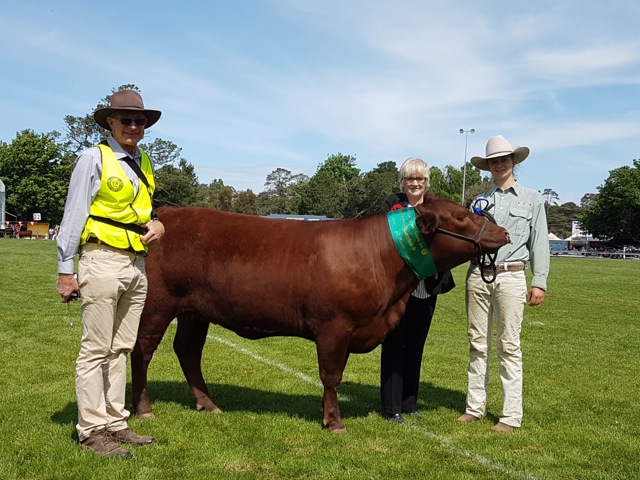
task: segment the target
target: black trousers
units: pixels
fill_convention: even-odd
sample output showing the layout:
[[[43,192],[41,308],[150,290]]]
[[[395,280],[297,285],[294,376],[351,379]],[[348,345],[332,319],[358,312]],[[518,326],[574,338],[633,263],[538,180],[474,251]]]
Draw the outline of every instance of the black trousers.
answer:
[[[405,313],[396,329],[388,335],[382,344],[381,351],[381,414],[390,415],[416,411],[422,358],[424,346],[428,335],[436,305],[437,294],[424,299],[410,296]]]

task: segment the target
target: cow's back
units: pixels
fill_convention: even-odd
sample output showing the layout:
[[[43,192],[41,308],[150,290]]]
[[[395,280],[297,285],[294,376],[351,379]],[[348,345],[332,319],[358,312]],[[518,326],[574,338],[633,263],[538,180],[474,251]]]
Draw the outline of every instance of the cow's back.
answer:
[[[379,218],[315,222],[272,219],[195,207],[159,209],[158,214],[166,229],[165,235],[147,258],[147,272],[149,280],[148,308],[169,311],[174,315],[184,312],[193,312],[203,319],[221,325],[249,338],[277,335],[293,335],[314,339],[320,323],[337,315],[350,316],[354,330],[360,324],[370,327],[371,319],[384,313],[384,303],[394,302],[398,299],[385,299],[393,290],[393,277],[386,274],[389,268],[401,271],[404,265],[396,259],[392,266],[382,265],[384,258],[376,252],[385,238],[385,223]]]

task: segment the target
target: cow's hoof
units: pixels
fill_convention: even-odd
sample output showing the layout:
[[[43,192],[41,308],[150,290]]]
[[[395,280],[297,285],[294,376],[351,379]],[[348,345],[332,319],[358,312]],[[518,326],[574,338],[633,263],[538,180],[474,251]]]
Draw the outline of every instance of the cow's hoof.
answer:
[[[154,419],[155,417],[153,413],[154,412],[149,412],[145,413],[136,413],[136,418],[143,419]]]
[[[346,427],[341,423],[340,423],[332,425],[330,424],[325,424],[322,426],[332,433],[341,434],[343,434],[347,432]]]
[[[196,404],[196,410],[199,411],[208,411],[215,414],[222,413],[224,412],[218,407],[214,405],[213,408],[206,408],[205,406],[198,404]]]

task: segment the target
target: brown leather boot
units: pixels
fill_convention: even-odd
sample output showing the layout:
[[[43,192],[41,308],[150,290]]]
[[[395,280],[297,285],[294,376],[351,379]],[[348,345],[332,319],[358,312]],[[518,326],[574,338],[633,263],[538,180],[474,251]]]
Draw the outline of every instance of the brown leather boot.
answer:
[[[149,445],[155,443],[155,438],[149,436],[145,436],[137,434],[127,427],[127,428],[121,430],[108,432],[108,434],[112,440],[121,443],[136,445]]]
[[[479,420],[479,418],[473,415],[465,413],[458,418],[458,421],[462,423],[471,423],[475,422]]]
[[[106,429],[100,429],[92,432],[87,438],[80,442],[82,448],[93,452],[98,455],[112,457],[129,458],[134,457],[132,453],[122,448],[112,440]]]

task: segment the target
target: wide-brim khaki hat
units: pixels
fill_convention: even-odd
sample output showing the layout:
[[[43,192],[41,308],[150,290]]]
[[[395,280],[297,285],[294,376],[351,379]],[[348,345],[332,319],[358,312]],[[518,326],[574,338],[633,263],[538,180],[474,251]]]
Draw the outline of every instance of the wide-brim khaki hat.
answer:
[[[485,151],[485,157],[476,156],[471,158],[470,162],[476,167],[482,170],[489,171],[488,159],[500,157],[512,154],[513,156],[514,165],[523,162],[528,156],[531,150],[527,147],[520,147],[513,149],[510,143],[501,135],[490,137],[487,143]]]
[[[144,113],[147,119],[146,128],[150,127],[158,121],[161,116],[161,112],[157,110],[145,109],[142,98],[138,92],[131,90],[124,90],[114,93],[110,98],[110,106],[98,109],[94,113],[94,119],[98,125],[107,130],[111,130],[107,121],[107,117],[116,111],[130,111],[138,113]]]

